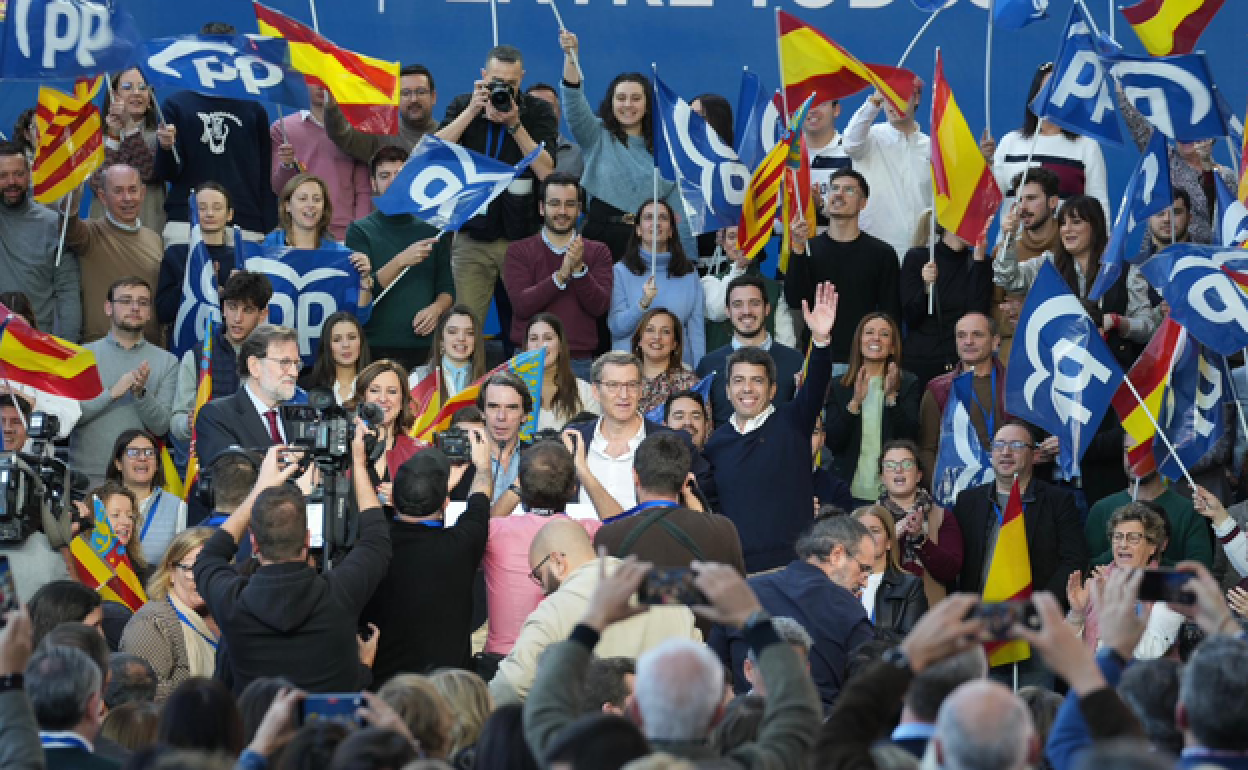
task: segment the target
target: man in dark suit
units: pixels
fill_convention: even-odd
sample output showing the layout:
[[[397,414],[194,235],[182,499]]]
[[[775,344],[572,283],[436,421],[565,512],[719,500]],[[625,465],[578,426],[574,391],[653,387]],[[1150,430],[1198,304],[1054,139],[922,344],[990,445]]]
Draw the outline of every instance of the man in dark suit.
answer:
[[[767,351],[771,356],[777,368],[776,389],[771,401],[774,405],[791,400],[796,390],[796,378],[802,368],[804,359],[800,352],[778,342],[769,334],[765,323],[772,310],[767,294],[765,280],[759,275],[747,273],[733,279],[727,288],[726,299],[728,319],[733,331],[733,336],[729,344],[705,354],[696,367],[698,376],[704,378],[713,373],[715,377],[710,388],[713,421],[715,429],[726,423],[734,412],[727,395],[727,359],[734,351],[743,347],[757,347]]]
[[[48,769],[55,770],[62,768],[78,770],[115,770],[120,764],[94,753],[93,746],[103,720],[103,672],[85,652],[73,647],[51,645],[43,648],[32,657],[25,670],[25,688],[33,706]]]

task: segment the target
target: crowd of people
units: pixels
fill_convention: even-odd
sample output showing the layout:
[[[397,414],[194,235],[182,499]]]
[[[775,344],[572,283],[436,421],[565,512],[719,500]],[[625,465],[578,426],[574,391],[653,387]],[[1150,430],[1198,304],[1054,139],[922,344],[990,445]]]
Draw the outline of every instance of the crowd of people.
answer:
[[[643,73],[620,73],[595,110],[587,96],[578,37],[563,30],[560,84],[528,84],[521,50],[493,47],[472,90],[449,100],[439,122],[434,72],[419,63],[402,67],[398,133],[382,137],[354,128],[324,89],[310,85],[311,107],[271,123],[261,104],[187,92],[157,98],[136,68],[108,79],[106,164],[90,181],[97,202],[85,220],[32,200],[30,125],[0,145],[0,302],[34,326],[93,352],[104,391],[80,402],[9,383],[0,398],[3,450],[29,452],[32,415],[57,416],[56,446],[91,483],[88,499],[0,544],[17,589],[0,634],[0,766],[16,768],[819,768],[1248,767],[1248,536],[1247,438],[1229,413],[1224,437],[1190,470],[1195,486],[1134,470],[1131,439],[1112,415],[1102,421],[1073,479],[1056,471],[1060,441],[1005,411],[1006,367],[1023,296],[1049,260],[1085,307],[1124,368],[1135,361],[1169,310],[1133,266],[1097,301],[1086,300],[1108,240],[1107,178],[1099,146],[1025,111],[1021,127],[981,147],[1007,197],[999,229],[972,243],[931,224],[930,141],[920,128],[921,80],[904,113],[872,94],[839,132],[840,101],[811,104],[805,129],[819,216],[792,220],[788,272],[770,277],[740,252],[736,228],[693,234],[674,183],[654,191],[653,85]],[[425,134],[513,164],[541,147],[529,169],[451,238],[414,216],[373,210]],[[266,274],[236,268],[231,228],[275,248],[344,250],[361,280],[351,302],[325,315],[311,366],[300,353],[300,330],[266,322],[274,288]],[[1143,250],[1214,237],[1213,164],[1207,144],[1180,143],[1170,157],[1174,204],[1149,220]],[[944,506],[932,493],[943,416],[961,374],[970,374],[968,416],[994,474]],[[219,291],[221,325],[178,359],[168,349],[187,271],[191,192]],[[353,428],[337,491],[325,465],[308,466],[287,406],[319,388],[350,412]],[[1004,615],[981,602],[1013,489],[1022,501],[1031,599]],[[72,554],[97,517],[121,546],[146,595],[136,609],[95,588]],[[422,390],[436,406],[475,391],[450,419],[455,433],[438,447],[414,436]],[[1174,601],[1141,601],[1143,571],[1164,566],[1188,577]],[[692,105],[730,146],[733,120],[724,98],[704,93]],[[541,393],[499,362],[542,349]],[[166,476],[185,472],[189,447],[202,471],[181,500]],[[990,665],[1003,641],[1027,642],[1021,661]],[[197,408],[203,359],[211,369],[211,399]],[[204,130],[208,114],[232,124],[223,135]],[[501,321],[498,341],[486,335],[492,302]],[[345,526],[323,512],[346,497]],[[1148,141],[1147,121],[1133,113],[1135,140]],[[1034,73],[1031,95],[1052,75],[1049,64]]]

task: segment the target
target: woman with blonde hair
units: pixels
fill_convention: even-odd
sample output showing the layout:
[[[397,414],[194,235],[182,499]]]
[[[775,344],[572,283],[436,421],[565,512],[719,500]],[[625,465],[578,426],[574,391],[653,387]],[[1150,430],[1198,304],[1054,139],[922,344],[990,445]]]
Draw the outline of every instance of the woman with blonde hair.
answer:
[[[149,601],[132,616],[123,633],[119,649],[145,658],[152,666],[158,678],[156,701],[164,700],[183,682],[194,677],[212,677],[215,670],[215,657],[219,636],[219,631],[197,589],[193,569],[197,557],[214,530],[207,527],[192,527],[176,535],[147,585]]]
[[[428,679],[447,702],[454,717],[450,738],[451,743],[447,756],[452,758],[457,766],[462,766],[460,758],[473,753],[483,727],[493,710],[493,702],[487,684],[475,673],[461,669],[446,668],[435,671]]]
[[[405,723],[411,736],[419,745],[426,757],[437,759],[447,759],[451,748],[453,721],[449,704],[432,683],[430,678],[422,675],[406,673],[397,675],[388,680],[377,693],[381,700],[391,707]]]
[[[877,504],[856,509],[851,515],[866,527],[875,542],[875,557],[871,576],[860,600],[877,630],[889,630],[901,636],[908,634],[929,607],[922,579],[902,570],[899,562],[895,520],[887,507]]]

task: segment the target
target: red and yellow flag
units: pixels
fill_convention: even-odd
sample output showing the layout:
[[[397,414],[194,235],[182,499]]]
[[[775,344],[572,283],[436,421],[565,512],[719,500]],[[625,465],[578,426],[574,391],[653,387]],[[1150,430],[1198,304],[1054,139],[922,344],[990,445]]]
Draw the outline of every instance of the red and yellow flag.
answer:
[[[1017,479],[1015,479],[996,540],[982,597],[985,603],[992,602],[1020,601],[1030,598],[1032,591],[1032,579],[1021,495]],[[986,648],[991,666],[997,666],[1028,659],[1031,655],[1029,644],[1021,640],[1015,639],[988,643]]]
[[[1240,151],[1240,162],[1239,164],[1240,174],[1238,182],[1237,197],[1240,201],[1248,205],[1248,167],[1244,164],[1248,164],[1248,130],[1245,130]],[[1245,126],[1248,126],[1248,115],[1245,115]]]
[[[913,92],[915,75],[907,70],[888,66],[862,63],[846,50],[819,31],[784,11],[777,12],[780,56],[783,69],[781,76],[789,103],[797,103],[813,91],[816,95],[815,104],[850,96],[870,86],[875,88],[900,112],[906,112]]]
[[[0,304],[0,375],[12,381],[52,394],[83,401],[94,398],[104,391],[94,354],[84,348],[47,334],[36,331],[24,320]]]
[[[1127,452],[1134,476],[1142,477],[1157,469],[1152,449],[1156,429],[1153,421],[1160,419],[1163,400],[1175,362],[1180,356],[1186,340],[1186,332],[1180,325],[1167,316],[1126,376],[1139,394],[1139,400],[1125,382],[1116,391],[1111,403],[1125,431],[1132,439],[1133,445]]]
[[[47,203],[61,199],[72,192],[104,162],[102,122],[98,108],[92,102],[104,81],[104,75],[90,80],[78,80],[72,95],[44,87],[40,87],[35,119],[39,137],[32,173],[34,195],[37,201]]]
[[[416,418],[409,433],[413,438],[427,433],[441,409],[440,369],[435,366],[430,374],[417,384],[410,392],[413,410]]]
[[[753,173],[745,195],[738,227],[738,244],[747,259],[753,259],[769,241],[774,230],[773,223],[780,208],[793,145],[800,137],[805,117],[816,96],[810,93],[795,113],[785,134],[767,154]],[[787,242],[789,222],[785,221],[785,236]]]
[[[800,132],[794,135],[786,162],[783,183],[784,192],[781,218],[783,227],[783,233],[778,262],[778,268],[781,273],[787,273],[791,249],[791,226],[796,212],[802,212],[802,218],[813,226],[816,220],[816,214],[810,174],[810,162],[804,135]]]
[[[214,322],[206,319],[200,358],[198,365],[198,379],[195,403],[190,417],[191,427],[191,441],[184,490],[189,493],[196,481],[199,469],[199,462],[196,446],[196,437],[195,423],[199,411],[211,398],[213,377],[211,363],[215,341]]]
[[[935,212],[938,223],[973,245],[979,240],[985,226],[1002,202],[1002,194],[991,168],[987,165],[976,139],[954,99],[950,86],[944,75],[942,59],[938,49],[932,90],[931,145],[931,171],[933,180]]]
[[[1226,0],[1142,0],[1135,5],[1121,9],[1124,17],[1131,25],[1146,49],[1152,56],[1163,56],[1192,53],[1200,36]]]
[[[281,13],[257,2],[253,2],[259,29],[262,35],[286,38],[289,42],[292,67],[306,75],[309,82],[326,88],[333,96],[348,122],[360,130],[376,134],[396,134],[398,130],[398,106],[400,87],[400,65],[349,51],[336,45],[308,27]]]
[[[75,538],[70,545],[71,556],[80,582],[98,591],[103,599],[119,602],[135,613],[147,600],[144,589],[134,571],[125,548],[112,532],[102,502],[94,498],[95,516],[94,529]]]

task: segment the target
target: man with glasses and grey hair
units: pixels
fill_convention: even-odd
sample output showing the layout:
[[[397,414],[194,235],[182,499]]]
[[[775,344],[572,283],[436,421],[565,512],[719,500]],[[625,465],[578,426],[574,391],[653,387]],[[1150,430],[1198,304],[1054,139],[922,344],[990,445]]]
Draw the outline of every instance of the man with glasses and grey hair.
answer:
[[[46,761],[49,768],[82,768],[86,770],[117,768],[118,764],[112,760],[95,755],[93,744],[98,734],[106,712],[103,701],[103,674],[91,657],[79,649],[63,646],[47,646],[32,657],[25,669],[25,687],[38,723]]]
[[[748,583],[765,610],[775,617],[782,616],[791,618],[801,625],[813,640],[809,656],[810,673],[826,709],[833,704],[843,684],[846,665],[853,650],[874,637],[874,630],[858,597],[865,586],[875,558],[875,542],[868,530],[855,519],[841,515],[819,519],[797,542],[796,549],[798,558],[780,570],[752,577]],[[717,625],[708,641],[724,662],[732,664],[736,691],[741,695],[748,690],[749,681],[745,674],[746,640],[740,632]]]

